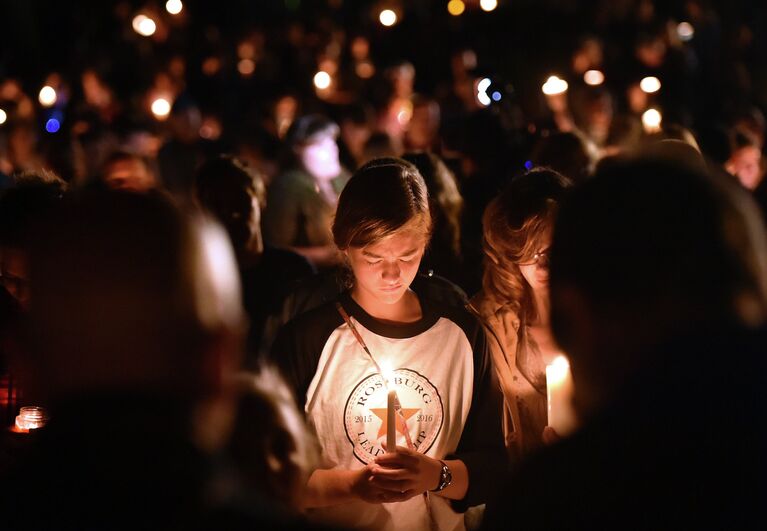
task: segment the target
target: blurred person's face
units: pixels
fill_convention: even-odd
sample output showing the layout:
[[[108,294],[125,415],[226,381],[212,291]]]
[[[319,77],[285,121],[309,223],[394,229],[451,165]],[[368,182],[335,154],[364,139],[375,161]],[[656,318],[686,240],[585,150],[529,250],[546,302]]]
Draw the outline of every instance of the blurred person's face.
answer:
[[[354,59],[358,61],[362,60],[368,57],[369,53],[369,43],[366,37],[358,36],[354,38],[351,44],[351,53]]]
[[[109,105],[111,102],[111,92],[103,83],[93,71],[87,70],[82,75],[81,82],[86,102],[90,105],[99,108]]]
[[[667,49],[665,44],[662,39],[658,38],[651,41],[639,45],[636,50],[636,57],[646,66],[653,68],[659,68],[664,62]]]
[[[403,231],[394,234],[376,243],[360,248],[351,247],[346,252],[355,280],[353,292],[360,303],[365,307],[378,308],[398,303],[406,292],[416,275],[425,249],[426,239],[424,235],[416,231]]]
[[[2,249],[0,256],[0,283],[8,292],[23,308],[27,307],[29,296],[28,266],[26,253],[20,250],[6,247]]]
[[[408,98],[412,95],[415,72],[413,68],[409,66],[401,66],[394,71],[392,78],[392,82],[396,98]]]
[[[533,257],[519,264],[520,271],[525,280],[530,286],[535,293],[544,293],[548,290],[549,274],[549,263],[548,254],[550,243],[550,236],[546,236],[540,243],[536,252]]]
[[[761,165],[761,153],[759,149],[754,146],[747,146],[736,150],[726,164],[726,168],[728,172],[737,177],[743,186],[750,190],[756,189],[762,180],[763,176]]]
[[[137,192],[145,192],[156,187],[156,182],[153,175],[142,161],[132,158],[128,159],[119,160],[109,165],[105,170],[103,178],[106,185],[113,189]]]
[[[601,145],[607,138],[609,131],[613,116],[612,105],[608,99],[597,101],[590,105],[587,111],[587,127],[589,135],[597,142]]]
[[[439,126],[439,108],[436,103],[431,103],[426,105],[419,105],[413,109],[413,113],[406,132],[406,138],[409,148],[414,149],[430,149],[434,143]]]
[[[362,157],[365,145],[371,134],[371,128],[366,124],[360,124],[347,120],[340,124],[340,135],[349,150],[355,158],[359,161]]]
[[[329,180],[338,176],[341,171],[338,146],[333,136],[323,136],[313,142],[304,146],[299,149],[298,154],[301,162],[306,170],[315,178],[321,180]]]
[[[642,91],[639,84],[635,83],[628,88],[626,93],[630,109],[635,113],[640,113],[647,109],[648,105],[648,97],[646,93]]]
[[[601,43],[593,39],[588,39],[573,55],[572,64],[575,71],[580,74],[590,69],[601,67],[603,60],[603,52]]]
[[[275,124],[279,138],[284,138],[287,131],[294,120],[298,109],[298,101],[293,96],[287,95],[280,98],[275,105],[274,114]]]
[[[34,157],[35,153],[36,135],[34,131],[31,127],[23,126],[13,130],[8,139],[9,153],[14,165],[17,169],[22,168]]]
[[[202,122],[202,117],[198,107],[190,107],[182,111],[171,114],[169,121],[170,127],[176,139],[184,143],[192,144],[200,140],[199,132]]]

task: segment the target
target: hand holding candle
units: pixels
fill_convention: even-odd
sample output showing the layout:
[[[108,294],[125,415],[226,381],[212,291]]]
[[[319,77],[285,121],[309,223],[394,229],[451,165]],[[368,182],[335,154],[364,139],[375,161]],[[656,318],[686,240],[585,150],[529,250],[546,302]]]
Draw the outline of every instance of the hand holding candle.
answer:
[[[569,363],[565,356],[559,355],[546,368],[548,415],[548,425],[555,430],[557,434],[561,436],[572,432],[576,426],[576,421],[572,405],[573,386]]]

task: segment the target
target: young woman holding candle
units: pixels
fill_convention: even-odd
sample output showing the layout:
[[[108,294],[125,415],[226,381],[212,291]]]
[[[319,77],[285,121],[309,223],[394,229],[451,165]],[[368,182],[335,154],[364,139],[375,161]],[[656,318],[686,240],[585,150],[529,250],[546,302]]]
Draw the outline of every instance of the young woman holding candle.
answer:
[[[552,170],[536,169],[514,179],[488,206],[483,216],[485,265],[482,290],[471,303],[490,329],[490,348],[504,396],[503,426],[506,445],[512,458],[518,457],[542,445],[547,422],[547,393],[546,368],[560,353],[551,335],[548,294],[548,251],[554,219],[559,204],[571,181]]]
[[[283,328],[272,350],[273,358],[293,386],[320,443],[325,466],[313,472],[307,484],[303,503],[320,521],[351,528],[380,529],[463,529],[462,510],[486,502],[506,464],[500,423],[501,399],[482,327],[463,305],[464,300],[451,285],[435,277],[415,277],[430,235],[431,221],[425,184],[415,167],[405,161],[390,158],[371,161],[356,172],[340,196],[333,231],[335,242],[348,264],[350,288],[333,301],[298,317]],[[396,391],[397,415],[392,427],[389,412],[390,391]],[[383,443],[394,429],[396,448]]]

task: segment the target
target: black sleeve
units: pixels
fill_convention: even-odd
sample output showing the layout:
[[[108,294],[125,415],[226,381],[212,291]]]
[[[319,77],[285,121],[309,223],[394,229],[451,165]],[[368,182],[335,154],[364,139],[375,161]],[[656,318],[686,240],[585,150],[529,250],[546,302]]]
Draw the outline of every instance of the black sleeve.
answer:
[[[266,357],[270,357],[269,352],[274,352],[273,345],[280,330],[287,323],[320,306],[336,300],[344,289],[335,271],[315,274],[307,277],[300,281],[288,295],[283,299],[280,309],[276,312],[268,316],[266,320],[259,350]]]
[[[291,321],[281,328],[274,341],[268,357],[269,361],[273,363],[279,370],[281,374],[295,395],[296,401],[300,409],[303,409],[305,398],[305,392],[301,394],[300,390],[303,386],[302,382],[305,378],[305,371],[300,370],[301,363],[297,351],[295,341],[294,323]]]
[[[344,322],[331,302],[302,315],[283,326],[279,332],[270,351],[268,358],[278,369],[295,394],[296,402],[300,410],[304,409],[307,391],[316,372],[320,357],[325,344],[331,333]]]
[[[482,504],[491,499],[506,476],[509,466],[502,433],[502,397],[483,328],[472,316],[473,323],[469,337],[474,350],[475,373],[471,408],[456,452],[446,459],[458,459],[464,462],[468,470],[469,484],[466,496],[461,500],[452,500],[452,509],[463,513],[468,507]]]

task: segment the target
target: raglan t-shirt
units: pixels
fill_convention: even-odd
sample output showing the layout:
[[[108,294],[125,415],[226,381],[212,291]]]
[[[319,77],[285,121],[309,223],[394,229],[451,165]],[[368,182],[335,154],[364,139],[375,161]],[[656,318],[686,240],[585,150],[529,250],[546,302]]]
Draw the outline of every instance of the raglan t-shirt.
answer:
[[[332,301],[296,318],[283,328],[272,350],[272,357],[295,390],[310,427],[315,432],[321,446],[324,468],[360,469],[386,451],[381,447],[387,436],[387,387],[397,391],[410,438],[418,451],[437,459],[461,459],[469,470],[469,489],[464,500],[451,501],[434,494],[429,495],[430,510],[420,494],[404,502],[375,504],[357,501],[311,511],[312,516],[323,522],[355,529],[430,529],[430,514],[442,530],[464,529],[462,510],[483,503],[506,469],[501,424],[501,397],[486,345],[484,332],[476,319],[461,306],[444,305],[419,294],[423,316],[420,321],[404,325],[383,324],[367,314],[346,292],[338,299],[379,365],[391,368],[386,382],[357,341]],[[403,427],[395,427],[398,446],[407,446]]]

